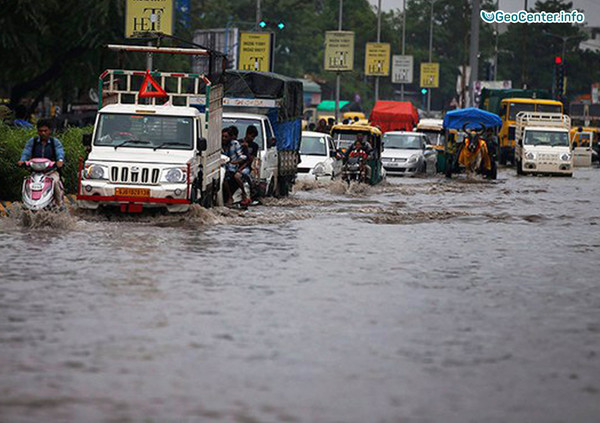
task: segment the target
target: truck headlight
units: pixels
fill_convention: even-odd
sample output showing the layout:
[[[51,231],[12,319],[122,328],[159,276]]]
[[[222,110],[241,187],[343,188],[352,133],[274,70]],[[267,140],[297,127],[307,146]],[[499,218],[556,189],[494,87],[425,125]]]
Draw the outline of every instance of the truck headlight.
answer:
[[[162,175],[161,181],[165,182],[174,183],[178,183],[185,182],[187,176],[185,171],[180,168],[169,168],[163,170]]]
[[[409,164],[416,163],[418,161],[419,157],[418,155],[413,155],[408,159],[407,163]]]
[[[85,173],[86,179],[90,179],[107,180],[108,178],[108,167],[96,164],[92,164],[87,167]]]
[[[325,167],[323,163],[318,163],[313,169],[313,174],[317,176],[321,176],[325,174]]]
[[[560,157],[562,161],[567,161],[571,160],[571,154],[567,153],[565,153],[560,156]]]
[[[528,160],[535,160],[536,158],[536,154],[532,152],[528,152],[525,154],[525,158]]]

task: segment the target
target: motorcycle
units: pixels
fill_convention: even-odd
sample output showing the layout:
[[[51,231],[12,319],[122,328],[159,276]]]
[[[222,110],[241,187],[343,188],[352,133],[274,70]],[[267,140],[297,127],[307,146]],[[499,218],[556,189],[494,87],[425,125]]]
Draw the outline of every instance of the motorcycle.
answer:
[[[342,172],[342,180],[348,183],[353,182],[366,182],[366,171],[365,167],[366,161],[366,153],[362,152],[352,152],[350,156],[347,160],[343,167]]]
[[[30,175],[24,179],[22,190],[22,201],[25,208],[33,211],[37,211],[51,208],[56,205],[54,199],[54,180],[46,175],[50,172],[56,170],[56,162],[43,158],[35,158],[25,162],[25,167],[31,171]]]

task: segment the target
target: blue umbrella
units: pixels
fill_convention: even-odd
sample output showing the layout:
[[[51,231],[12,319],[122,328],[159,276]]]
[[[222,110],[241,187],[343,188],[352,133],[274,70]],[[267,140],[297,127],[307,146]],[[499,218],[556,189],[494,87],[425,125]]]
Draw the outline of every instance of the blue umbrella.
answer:
[[[486,127],[498,127],[502,126],[502,121],[498,115],[476,108],[467,108],[465,109],[460,109],[448,112],[444,118],[443,125],[445,129],[463,129],[464,124],[469,129],[479,129],[482,125]]]

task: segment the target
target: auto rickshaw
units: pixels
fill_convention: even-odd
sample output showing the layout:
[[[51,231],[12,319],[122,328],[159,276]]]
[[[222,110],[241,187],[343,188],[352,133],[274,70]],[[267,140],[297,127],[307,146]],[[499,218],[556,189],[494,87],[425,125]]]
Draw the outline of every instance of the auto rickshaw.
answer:
[[[356,135],[359,133],[363,134],[365,141],[369,142],[373,150],[367,162],[371,169],[371,176],[368,183],[374,185],[382,181],[385,176],[381,161],[381,153],[383,148],[382,141],[382,132],[377,128],[372,126],[366,125],[351,124],[347,125],[333,125],[331,132],[332,137],[335,143],[338,153],[345,156],[348,151],[356,140]]]
[[[481,160],[481,168],[476,171],[489,179],[497,179],[497,167],[496,160],[498,152],[498,144],[497,131],[502,125],[502,120],[496,114],[474,108],[455,110],[447,113],[444,118],[445,141],[444,139],[445,173],[448,178],[454,173],[460,172],[463,167],[465,158],[474,157],[477,153]]]

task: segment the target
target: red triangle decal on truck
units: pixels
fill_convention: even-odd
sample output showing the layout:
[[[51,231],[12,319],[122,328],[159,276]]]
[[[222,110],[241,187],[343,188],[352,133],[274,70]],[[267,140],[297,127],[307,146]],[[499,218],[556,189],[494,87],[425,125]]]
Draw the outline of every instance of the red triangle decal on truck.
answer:
[[[165,91],[150,74],[148,69],[145,76],[138,94],[138,96],[142,98],[153,97],[168,97],[168,95]],[[152,89],[149,87],[152,86]]]

